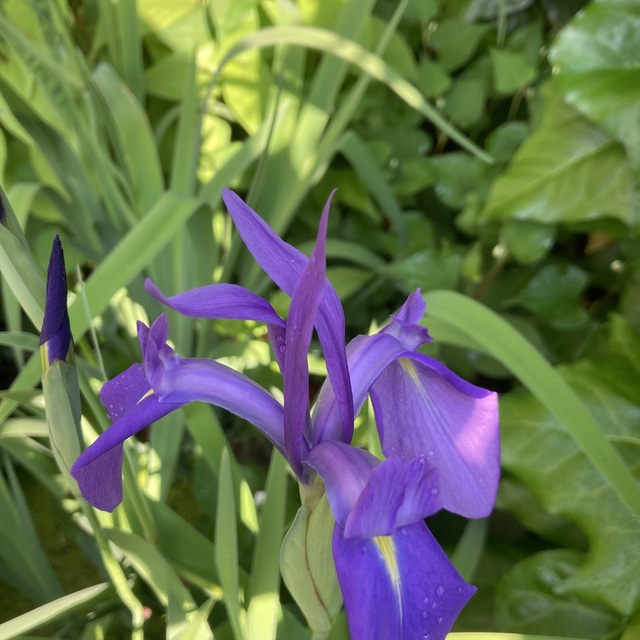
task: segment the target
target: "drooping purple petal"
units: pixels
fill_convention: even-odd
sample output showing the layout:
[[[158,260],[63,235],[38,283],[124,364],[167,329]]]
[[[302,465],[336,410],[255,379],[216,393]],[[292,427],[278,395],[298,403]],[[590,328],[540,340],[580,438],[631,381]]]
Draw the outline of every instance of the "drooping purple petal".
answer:
[[[405,356],[386,367],[371,387],[370,392],[384,453],[388,456],[399,456],[407,461],[425,454],[427,462],[438,470],[440,476],[439,497],[441,507],[467,517],[485,517],[491,512],[496,496],[500,470],[497,395],[462,380],[441,364],[429,357],[418,353],[408,352]]]
[[[47,273],[45,308],[43,323],[39,341],[40,346],[45,345],[47,360],[50,365],[55,360],[65,360],[72,342],[72,338],[67,308],[67,292],[66,275],[63,251],[59,237],[56,235],[53,242]]]
[[[319,225],[315,247],[293,291],[287,322],[284,377],[284,417],[285,445],[288,459],[295,473],[301,478],[303,470],[302,463],[309,451],[310,424],[309,411],[310,407],[309,390],[308,350],[318,309],[324,293],[326,263],[325,250],[330,198],[325,207]]]
[[[73,465],[70,471],[72,476],[77,480],[83,497],[95,507],[105,511],[112,511],[122,501],[122,447],[125,440],[171,412],[183,406],[186,403],[159,402],[156,395],[149,395],[132,407],[117,420],[82,453]]]
[[[162,402],[186,404],[195,401],[201,401],[221,407],[250,422],[262,432],[281,453],[285,454],[284,431],[284,414],[282,405],[259,385],[243,374],[215,361],[206,359],[182,359],[176,356],[158,376],[154,391]]]
[[[395,457],[381,462],[365,450],[357,449],[339,441],[326,441],[313,448],[306,462],[315,469],[324,481],[330,506],[335,519],[344,529],[344,537],[370,537],[391,535],[396,528],[419,521],[438,510],[438,474],[429,466],[424,457],[407,462]]]
[[[308,260],[301,252],[281,239],[257,213],[250,208],[238,195],[227,189],[222,189],[222,197],[239,233],[248,249],[263,269],[278,286],[290,296]],[[353,434],[353,403],[344,343],[345,329],[344,313],[338,296],[329,281],[325,279],[325,290],[316,321],[316,327],[326,360],[329,379],[334,389],[341,420],[330,425],[331,431],[313,434],[313,444],[326,439],[332,439],[350,442]]]
[[[333,539],[333,555],[345,604],[351,640],[444,640],[461,610],[476,590],[464,582],[422,521],[397,530],[392,536],[372,538],[345,538],[341,526],[336,524]]]
[[[420,521],[438,510],[438,478],[433,469],[429,467],[424,458],[417,458],[407,463],[398,458],[389,458],[373,469],[367,483],[357,501],[347,520],[344,533],[344,537],[370,537],[391,535],[396,528]]]
[[[366,450],[354,448],[347,444],[339,441],[325,441],[312,448],[306,461],[309,466],[313,467],[324,481],[327,494],[332,513],[336,521],[344,527],[351,512],[362,493],[372,471],[381,461]]]
[[[100,401],[107,410],[110,420],[114,422],[136,405],[141,399],[151,391],[151,387],[141,364],[135,363],[126,370],[104,384],[100,391]]]

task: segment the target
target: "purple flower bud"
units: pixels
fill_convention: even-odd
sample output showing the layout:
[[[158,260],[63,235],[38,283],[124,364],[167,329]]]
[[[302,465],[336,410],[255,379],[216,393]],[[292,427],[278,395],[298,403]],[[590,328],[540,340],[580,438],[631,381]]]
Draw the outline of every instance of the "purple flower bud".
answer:
[[[54,239],[47,272],[45,312],[39,343],[46,354],[46,360],[50,366],[55,360],[66,360],[72,342],[72,338],[67,308],[67,288],[64,256],[59,237],[57,235]]]

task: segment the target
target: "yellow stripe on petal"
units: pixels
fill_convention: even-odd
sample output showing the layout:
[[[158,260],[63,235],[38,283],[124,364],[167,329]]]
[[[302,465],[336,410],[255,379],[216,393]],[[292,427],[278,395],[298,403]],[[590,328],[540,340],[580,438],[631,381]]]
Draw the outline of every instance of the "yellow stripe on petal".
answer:
[[[401,578],[397,560],[394,542],[392,536],[377,536],[372,539],[379,550],[385,564],[397,601],[400,618],[402,618],[402,599]]]

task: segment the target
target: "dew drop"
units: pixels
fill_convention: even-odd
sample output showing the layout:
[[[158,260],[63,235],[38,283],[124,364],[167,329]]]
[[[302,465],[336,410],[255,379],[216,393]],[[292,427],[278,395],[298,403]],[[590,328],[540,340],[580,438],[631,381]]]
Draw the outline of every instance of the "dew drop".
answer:
[[[429,615],[428,611],[422,611],[422,617],[425,618],[425,619],[429,617]]]
[[[425,604],[425,605],[429,603],[429,598],[425,596],[423,600],[423,604]]]
[[[438,495],[438,489],[434,488],[432,489],[431,490],[431,495],[435,496]]]
[[[441,624],[442,624],[443,620],[443,617],[438,617],[437,620],[438,623]]]
[[[428,457],[433,457],[434,453],[434,451],[429,449],[427,453]]]
[[[407,534],[407,532],[405,528],[401,528],[400,530],[402,535],[406,536]]]
[[[432,609],[435,609],[437,606],[437,602],[434,601],[431,606]]]
[[[285,344],[280,344],[278,347],[278,349],[280,353],[284,353],[286,349],[286,348]]]
[[[430,634],[425,634],[422,636],[422,640],[430,640]]]
[[[436,589],[436,594],[439,598],[440,597],[444,594],[444,589],[440,584]]]

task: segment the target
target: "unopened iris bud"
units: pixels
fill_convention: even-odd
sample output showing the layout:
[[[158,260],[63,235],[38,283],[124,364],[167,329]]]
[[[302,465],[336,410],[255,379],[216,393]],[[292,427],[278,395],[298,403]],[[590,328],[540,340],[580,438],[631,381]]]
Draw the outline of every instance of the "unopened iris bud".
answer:
[[[47,272],[45,311],[40,340],[43,368],[43,372],[56,360],[72,361],[72,338],[67,307],[67,288],[64,255],[59,237],[56,235],[53,244]]]

